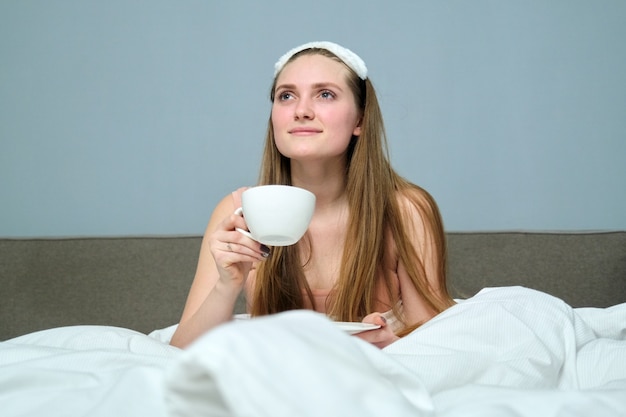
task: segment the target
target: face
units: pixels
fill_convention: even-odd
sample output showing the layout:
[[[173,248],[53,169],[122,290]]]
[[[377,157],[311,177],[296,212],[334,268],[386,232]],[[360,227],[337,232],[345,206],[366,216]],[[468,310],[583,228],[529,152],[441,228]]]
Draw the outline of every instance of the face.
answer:
[[[353,135],[358,136],[361,130],[359,112],[355,103],[355,98],[346,81],[349,71],[344,65],[328,57],[310,54],[301,56],[285,66],[277,78],[271,116],[276,146],[283,156],[297,160],[314,160],[343,157],[346,153],[348,146]]]

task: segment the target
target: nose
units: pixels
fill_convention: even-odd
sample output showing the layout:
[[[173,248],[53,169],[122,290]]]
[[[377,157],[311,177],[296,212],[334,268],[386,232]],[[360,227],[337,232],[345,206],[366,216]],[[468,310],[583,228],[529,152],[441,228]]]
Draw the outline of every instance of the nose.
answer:
[[[295,119],[298,120],[304,119],[306,120],[310,120],[314,118],[314,112],[312,108],[311,104],[309,100],[305,98],[298,99],[295,109]]]

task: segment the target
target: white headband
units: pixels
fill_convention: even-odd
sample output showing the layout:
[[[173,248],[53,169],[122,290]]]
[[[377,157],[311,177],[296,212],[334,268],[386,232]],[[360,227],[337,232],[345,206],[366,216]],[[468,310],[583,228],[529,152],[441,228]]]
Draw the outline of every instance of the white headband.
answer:
[[[315,48],[325,49],[333,53],[339,58],[348,66],[364,81],[367,77],[367,68],[363,60],[356,54],[350,50],[332,42],[321,41],[319,42],[310,42],[292,49],[282,56],[275,64],[274,77],[280,72],[291,57],[297,53],[306,49]]]

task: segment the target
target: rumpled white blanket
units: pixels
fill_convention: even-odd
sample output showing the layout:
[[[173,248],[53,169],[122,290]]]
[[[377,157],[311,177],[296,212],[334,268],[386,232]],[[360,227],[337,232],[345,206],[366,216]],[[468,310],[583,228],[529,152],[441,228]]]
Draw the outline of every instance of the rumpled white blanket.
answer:
[[[127,329],[103,326],[72,326],[36,332],[0,343],[0,416],[7,417],[27,416],[40,417],[66,416],[113,417],[140,416],[167,417],[164,402],[163,372],[172,361],[181,354],[181,350],[170,346],[157,338]]]
[[[206,334],[185,351],[166,345],[174,326],[145,335],[130,330],[98,326],[79,326],[42,331],[0,343],[0,415],[8,417],[27,416],[152,416],[312,417],[353,416],[436,416],[449,417],[626,416],[626,303],[606,309],[574,309],[544,293],[517,287],[487,289],[447,310],[411,334],[382,351],[343,332],[324,316],[304,310],[224,325]]]
[[[204,336],[185,352],[168,374],[166,396],[168,407],[173,416],[336,416],[413,416],[512,416],[626,416],[626,304],[607,309],[572,309],[560,300],[543,293],[519,287],[487,289],[441,314],[411,334],[381,351],[358,339],[341,333],[323,316],[306,311],[291,312],[222,327]]]

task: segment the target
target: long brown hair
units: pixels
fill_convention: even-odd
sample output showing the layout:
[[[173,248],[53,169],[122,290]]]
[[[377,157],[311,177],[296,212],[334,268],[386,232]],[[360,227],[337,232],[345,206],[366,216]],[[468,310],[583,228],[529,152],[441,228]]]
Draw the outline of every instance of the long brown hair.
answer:
[[[391,238],[397,249],[398,261],[403,263],[414,285],[432,310],[440,312],[454,303],[446,290],[446,244],[442,220],[434,199],[423,189],[399,176],[390,165],[387,142],[382,116],[374,88],[369,78],[362,80],[347,66],[349,70],[348,83],[362,116],[360,137],[353,136],[347,152],[346,191],[349,208],[349,216],[346,239],[339,276],[327,303],[327,312],[333,319],[344,321],[359,321],[374,309],[380,287],[385,288],[395,313],[399,317],[397,294],[393,294],[393,279],[380,271]],[[252,315],[262,315],[303,308],[305,293],[314,305],[312,292],[306,280],[303,268],[307,260],[300,259],[298,246],[275,247],[270,258],[259,265],[251,308]],[[275,144],[271,116],[267,130],[259,181],[260,184],[291,184],[290,161],[279,152]],[[410,202],[421,218],[428,244],[432,245],[428,255],[435,256],[437,291],[431,288],[422,256],[424,250],[414,247],[406,233],[407,227],[413,227],[406,202]],[[325,49],[310,48],[291,56],[290,62],[303,54],[320,54],[344,64],[338,57]],[[277,74],[271,89],[270,98],[273,103]],[[416,328],[420,323],[404,323],[406,327]],[[297,245],[309,245],[308,241],[305,236]]]

